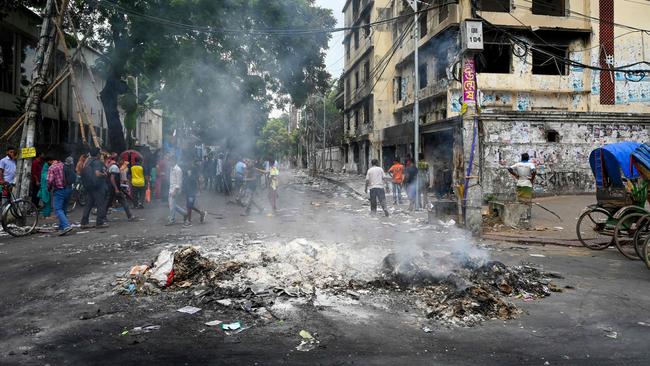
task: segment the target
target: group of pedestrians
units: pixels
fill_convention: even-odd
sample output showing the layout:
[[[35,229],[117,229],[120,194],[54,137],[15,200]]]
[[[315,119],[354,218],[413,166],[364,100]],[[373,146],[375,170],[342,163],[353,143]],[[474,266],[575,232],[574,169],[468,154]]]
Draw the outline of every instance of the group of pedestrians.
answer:
[[[376,212],[378,203],[381,205],[387,218],[389,215],[386,205],[385,192],[386,180],[390,179],[391,183],[390,188],[393,194],[393,205],[402,204],[402,191],[405,190],[409,201],[409,212],[423,207],[427,207],[428,203],[429,173],[429,164],[424,160],[424,156],[420,154],[417,166],[409,155],[406,159],[405,164],[400,161],[399,156],[395,158],[387,173],[380,167],[377,159],[373,159],[366,175],[366,194],[370,188],[370,193],[371,213]]]

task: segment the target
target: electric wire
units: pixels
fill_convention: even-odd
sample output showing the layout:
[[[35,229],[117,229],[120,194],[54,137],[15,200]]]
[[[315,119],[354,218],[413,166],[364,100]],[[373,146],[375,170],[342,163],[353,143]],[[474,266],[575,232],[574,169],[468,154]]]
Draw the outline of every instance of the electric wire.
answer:
[[[125,7],[109,0],[96,0],[95,4],[106,9],[117,10],[134,17],[164,25],[181,29],[206,33],[246,34],[249,35],[306,35],[313,34],[332,33],[356,30],[383,24],[390,23],[414,16],[416,13],[414,12],[372,22],[364,25],[326,29],[325,28],[303,29],[294,28],[278,29],[271,28],[265,29],[245,29],[217,28],[209,26],[202,26],[183,23],[143,13],[139,11]],[[454,1],[433,5],[425,9],[417,11],[417,14],[425,13],[430,10],[458,3]]]

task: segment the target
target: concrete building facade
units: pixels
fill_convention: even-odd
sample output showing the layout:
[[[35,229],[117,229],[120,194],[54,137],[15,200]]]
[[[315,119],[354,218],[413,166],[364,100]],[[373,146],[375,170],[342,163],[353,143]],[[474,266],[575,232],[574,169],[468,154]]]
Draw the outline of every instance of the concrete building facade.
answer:
[[[431,190],[441,196],[462,192],[465,185],[479,191],[474,197],[513,195],[514,182],[508,175],[506,167],[518,161],[521,153],[527,152],[538,166],[540,174],[534,190],[539,195],[592,192],[594,188],[588,161],[588,153],[599,145],[623,140],[648,141],[650,130],[650,73],[641,70],[650,70],[650,50],[644,46],[650,39],[646,31],[650,6],[636,2],[605,0],[461,0],[457,2],[438,0],[421,2],[420,8],[429,10],[420,14],[418,41],[419,57],[420,151],[432,167],[430,172]],[[404,38],[394,58],[394,68],[383,76],[392,79],[388,86],[390,105],[382,105],[382,111],[392,111],[392,118],[385,118],[383,124],[374,126],[377,141],[372,145],[385,165],[395,156],[413,155],[414,42],[412,36]],[[461,53],[462,24],[469,19],[482,20],[484,47],[482,52],[471,55]],[[478,109],[473,112],[463,101],[463,86],[460,80],[461,69],[467,56],[475,62]],[[390,42],[404,32],[411,32],[412,16],[391,23],[394,30],[382,42]],[[394,0],[384,5],[392,9],[393,17],[413,12],[404,0]],[[476,154],[468,154],[470,145],[476,147]],[[371,90],[372,94],[379,94],[382,87]],[[464,206],[470,206],[464,198],[458,201]],[[476,118],[475,134],[473,129],[474,114]]]

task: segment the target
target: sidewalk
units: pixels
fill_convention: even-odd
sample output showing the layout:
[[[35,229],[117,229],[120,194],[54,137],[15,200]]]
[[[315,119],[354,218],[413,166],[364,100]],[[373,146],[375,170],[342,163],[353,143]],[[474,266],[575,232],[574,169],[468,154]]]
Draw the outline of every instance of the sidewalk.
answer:
[[[560,219],[536,205],[532,206],[531,230],[522,230],[509,228],[501,226],[484,227],[483,238],[492,240],[509,241],[522,243],[543,244],[551,244],[571,246],[582,246],[577,238],[575,229],[578,218],[584,208],[589,205],[595,203],[595,195],[571,195],[569,196],[558,196],[538,198],[533,200],[561,217],[561,221]]]

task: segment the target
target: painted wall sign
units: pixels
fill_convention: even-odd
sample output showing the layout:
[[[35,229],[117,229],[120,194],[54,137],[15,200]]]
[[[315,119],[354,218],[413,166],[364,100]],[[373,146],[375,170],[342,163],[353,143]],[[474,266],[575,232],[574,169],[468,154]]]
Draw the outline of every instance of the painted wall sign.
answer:
[[[463,103],[468,104],[475,104],[477,95],[477,88],[475,67],[475,63],[473,58],[466,58],[464,62],[462,75],[463,95]]]

